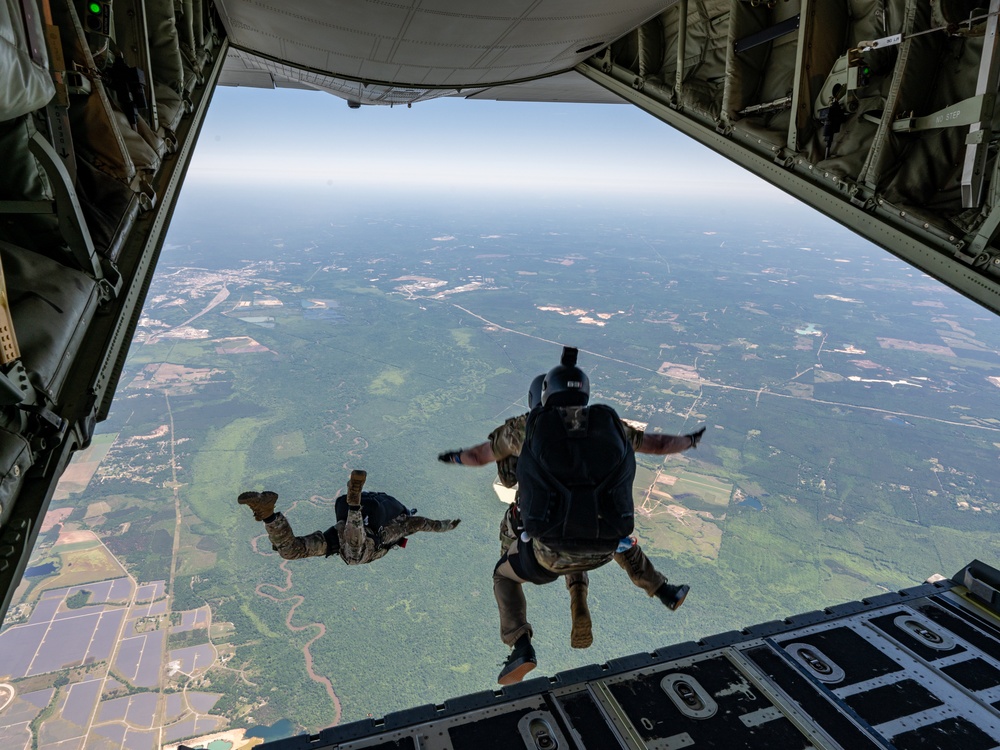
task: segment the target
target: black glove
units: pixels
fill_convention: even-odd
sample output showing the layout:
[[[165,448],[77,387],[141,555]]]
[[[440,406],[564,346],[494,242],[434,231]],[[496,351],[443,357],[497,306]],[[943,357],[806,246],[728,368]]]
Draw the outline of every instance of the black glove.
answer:
[[[696,448],[704,433],[706,428],[704,426],[696,432],[685,435],[691,440],[691,448]]]
[[[462,451],[461,449],[458,450],[445,452],[438,455],[438,460],[444,463],[452,463],[461,464],[460,455]]]

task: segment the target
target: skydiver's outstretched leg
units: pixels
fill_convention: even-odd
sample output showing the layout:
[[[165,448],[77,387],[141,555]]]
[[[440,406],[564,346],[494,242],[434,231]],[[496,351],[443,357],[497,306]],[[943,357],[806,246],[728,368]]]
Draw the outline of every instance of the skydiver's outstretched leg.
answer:
[[[249,507],[253,512],[255,521],[260,521],[265,522],[274,514],[274,510],[278,496],[275,492],[265,491],[261,493],[251,491],[242,493],[238,497],[238,503]]]
[[[591,618],[587,600],[588,596],[589,583],[588,574],[584,571],[567,574],[565,578],[566,586],[570,594],[571,614],[572,622],[570,644],[572,648],[583,649],[590,647],[593,641]]]
[[[263,522],[273,549],[284,559],[299,559],[314,556],[322,556],[327,554],[327,542],[323,532],[317,531],[305,537],[296,537],[289,523],[282,513],[274,510],[278,495],[270,491],[260,492],[245,492],[238,496],[238,503],[249,507],[253,510],[255,520]]]
[[[690,588],[688,585],[673,585],[668,583],[666,576],[656,570],[652,563],[642,551],[640,545],[636,544],[624,552],[615,554],[614,559],[626,572],[634,584],[645,591],[650,597],[655,596],[671,611],[678,609],[683,603]]]

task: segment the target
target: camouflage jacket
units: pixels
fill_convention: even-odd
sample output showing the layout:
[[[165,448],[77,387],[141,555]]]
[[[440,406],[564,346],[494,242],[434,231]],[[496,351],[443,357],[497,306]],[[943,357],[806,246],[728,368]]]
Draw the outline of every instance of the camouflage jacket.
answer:
[[[507,419],[502,425],[491,432],[488,439],[494,456],[498,465],[498,473],[502,472],[500,464],[506,459],[519,456],[524,442],[528,412],[518,416]],[[626,436],[634,450],[639,451],[642,444],[645,433],[622,421]],[[573,414],[587,407],[563,407],[569,414],[569,418],[573,419]],[[514,484],[508,484],[503,473],[500,480],[508,487]],[[513,477],[516,484],[516,473]]]

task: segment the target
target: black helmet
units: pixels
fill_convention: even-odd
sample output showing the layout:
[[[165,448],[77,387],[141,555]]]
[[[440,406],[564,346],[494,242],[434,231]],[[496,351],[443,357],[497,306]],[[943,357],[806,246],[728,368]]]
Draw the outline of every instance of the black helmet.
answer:
[[[535,377],[530,384],[528,392],[528,399],[527,401],[529,410],[532,409],[541,404],[541,398],[543,382],[546,376],[544,372]]]
[[[576,348],[564,347],[560,365],[552,369],[546,374],[542,385],[541,404],[549,406],[582,406],[587,404],[589,400],[589,378],[576,364],[578,351]]]

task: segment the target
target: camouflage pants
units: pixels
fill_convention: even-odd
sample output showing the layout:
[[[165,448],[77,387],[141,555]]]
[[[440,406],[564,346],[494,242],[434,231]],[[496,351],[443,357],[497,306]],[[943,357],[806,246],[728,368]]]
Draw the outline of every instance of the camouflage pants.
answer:
[[[511,647],[523,635],[533,636],[533,629],[527,620],[526,609],[526,601],[522,586],[526,581],[517,575],[511,565],[509,558],[518,554],[518,543],[515,539],[494,570],[493,581],[494,595],[499,609],[501,641]],[[589,586],[588,572],[579,571],[562,576],[567,589],[576,584]]]
[[[501,641],[511,647],[524,633],[532,637],[533,631],[526,614],[526,601],[522,587],[526,580],[518,576],[511,564],[510,558],[519,554],[519,542],[512,515],[514,505],[509,507],[501,524],[500,535],[502,555],[494,571],[493,582],[494,594],[499,610]],[[633,583],[651,596],[668,579],[656,569],[637,544],[623,553],[615,553],[613,559],[626,572]],[[576,571],[562,576],[568,589],[574,585],[589,586],[589,579],[586,571]]]
[[[518,538],[518,532],[516,528],[516,523],[514,519],[514,514],[516,510],[516,501],[515,504],[509,504],[500,524],[499,537],[501,548],[501,555],[506,554],[509,547]]]
[[[264,525],[273,548],[284,559],[299,559],[308,557],[325,555],[327,550],[327,543],[323,533],[318,531],[302,537],[296,537],[290,525],[281,512],[277,512],[273,521]]]
[[[642,551],[637,543],[628,550],[622,553],[615,553],[614,560],[628,575],[633,584],[646,592],[648,596],[653,597],[657,589],[667,581],[667,577],[655,569],[651,561]]]
[[[657,571],[646,555],[642,551],[637,543],[624,553],[615,553],[613,559],[628,575],[633,584],[644,590],[650,597],[654,596],[657,589],[667,581],[666,577]],[[513,542],[518,538],[517,523],[514,517],[516,510],[516,504],[510,504],[507,509],[500,524],[499,536],[501,547],[501,555],[505,555]],[[572,583],[579,582],[579,579],[571,579],[567,576],[567,587]],[[585,574],[582,582],[586,584],[587,580]]]

